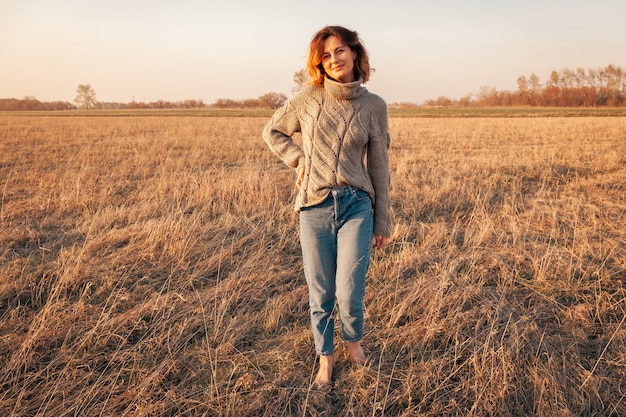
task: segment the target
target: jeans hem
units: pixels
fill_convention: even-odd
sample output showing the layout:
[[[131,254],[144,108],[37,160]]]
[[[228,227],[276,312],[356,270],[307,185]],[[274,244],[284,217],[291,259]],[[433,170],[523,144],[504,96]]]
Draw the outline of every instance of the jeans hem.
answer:
[[[364,337],[362,335],[361,337],[355,338],[353,339],[355,340],[351,340],[344,338],[345,343],[346,342],[358,342],[362,341]]]

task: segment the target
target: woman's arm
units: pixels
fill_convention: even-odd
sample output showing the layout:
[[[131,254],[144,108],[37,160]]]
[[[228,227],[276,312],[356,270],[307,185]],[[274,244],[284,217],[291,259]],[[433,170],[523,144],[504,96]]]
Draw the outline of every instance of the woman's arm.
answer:
[[[374,234],[379,236],[377,239],[378,244],[384,245],[386,243],[381,237],[390,237],[391,233],[391,214],[390,191],[390,173],[388,151],[390,144],[390,137],[388,131],[387,106],[381,98],[380,106],[375,113],[376,117],[372,127],[373,131],[369,139],[367,154],[367,163],[368,173],[373,186],[375,194],[374,211]]]
[[[292,138],[293,134],[300,131],[300,125],[297,113],[289,102],[276,111],[265,127],[262,134],[264,140],[267,144],[272,152],[278,156],[287,166],[294,168],[298,168],[303,164],[304,158],[304,154],[302,149]]]

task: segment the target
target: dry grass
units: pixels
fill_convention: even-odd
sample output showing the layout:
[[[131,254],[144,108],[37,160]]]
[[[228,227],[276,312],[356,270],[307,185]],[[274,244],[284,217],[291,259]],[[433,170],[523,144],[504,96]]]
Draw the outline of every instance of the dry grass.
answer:
[[[395,225],[393,244],[373,257],[366,299],[368,333],[364,344],[373,359],[369,369],[353,369],[345,364],[342,346],[334,390],[327,396],[309,391],[315,358],[309,326],[306,284],[302,276],[296,218],[292,212],[293,176],[267,149],[259,137],[265,118],[133,117],[52,117],[2,116],[0,126],[0,414],[10,416],[296,416],[626,416],[626,118],[392,119],[392,172]]]

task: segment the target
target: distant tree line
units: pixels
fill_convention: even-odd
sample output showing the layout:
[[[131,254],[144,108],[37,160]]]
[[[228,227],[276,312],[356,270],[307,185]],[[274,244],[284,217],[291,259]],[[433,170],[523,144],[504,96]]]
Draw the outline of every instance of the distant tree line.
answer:
[[[618,66],[610,65],[604,68],[588,69],[578,68],[574,70],[565,68],[560,71],[552,71],[548,80],[544,84],[535,73],[517,78],[518,89],[513,91],[499,91],[492,87],[484,86],[476,96],[469,95],[457,100],[441,97],[423,102],[427,106],[450,107],[513,107],[526,106],[549,107],[626,107],[626,71]],[[411,103],[399,103],[398,106],[409,106]]]
[[[587,70],[580,68],[574,70],[566,68],[559,71],[552,71],[548,80],[543,83],[535,73],[517,78],[517,91],[498,91],[495,87],[482,86],[478,94],[470,94],[459,99],[451,99],[443,96],[425,101],[423,106],[450,107],[512,107],[527,106],[550,107],[626,107],[626,71],[617,65],[608,65],[607,67]],[[30,96],[19,99],[12,98],[0,99],[0,111],[56,110],[97,109],[111,110],[118,109],[201,109],[205,108],[228,109],[277,109],[289,99],[285,94],[270,92],[256,98],[237,100],[221,98],[208,105],[200,100],[138,102],[134,100],[130,103],[110,102],[97,102],[94,89],[88,84],[78,84],[75,103],[59,101],[49,102],[42,102]],[[295,87],[292,92],[295,92],[309,79],[303,69],[294,74]],[[417,107],[416,103],[405,102],[389,104],[396,107]]]
[[[82,107],[69,102],[60,101],[50,102],[43,102],[31,97],[26,97],[22,99],[8,98],[10,99],[0,99],[0,111],[22,111],[37,110],[41,111],[48,110],[70,110],[85,109],[94,110],[141,109],[199,109],[209,107],[201,100],[187,100],[175,102],[160,100],[153,102],[139,102],[133,101],[129,103],[115,102],[95,102],[89,107]]]
[[[239,101],[228,99],[219,99],[214,102],[212,106],[214,108],[224,109],[233,108],[263,108],[276,109],[282,106],[287,101],[288,97],[284,94],[271,92],[263,95],[256,99],[247,99]]]
[[[27,96],[22,99],[8,98],[0,99],[0,111],[20,111],[43,110],[69,110],[76,109],[76,106],[71,103],[62,101],[46,102],[42,102],[33,97]]]
[[[128,103],[116,102],[99,102],[95,100],[95,93],[84,96],[78,96],[74,103],[61,101],[49,102],[42,102],[33,97],[0,99],[0,111],[61,110],[72,110],[81,109],[90,110],[94,109],[103,110],[136,109],[202,109],[207,108],[230,109],[275,109],[283,105],[287,99],[287,95],[280,93],[267,93],[256,99],[235,100],[229,99],[218,99],[212,104],[206,104],[201,100],[168,101],[164,100],[159,100],[151,102],[132,101]],[[86,88],[83,92],[90,93]]]

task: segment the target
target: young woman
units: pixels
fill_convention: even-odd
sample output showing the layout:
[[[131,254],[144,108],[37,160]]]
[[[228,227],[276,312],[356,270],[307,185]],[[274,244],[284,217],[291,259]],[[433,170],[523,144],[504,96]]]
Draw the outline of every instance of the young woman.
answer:
[[[391,234],[390,183],[388,156],[389,138],[387,108],[385,101],[362,86],[370,77],[370,68],[368,55],[357,33],[340,26],[327,26],[318,31],[311,40],[307,65],[311,80],[281,108],[277,110],[264,129],[263,138],[271,150],[286,164],[296,170],[298,191],[294,208],[300,217],[300,235],[305,275],[308,286],[311,320],[316,350],[320,356],[320,367],[314,382],[318,387],[332,383],[335,302],[338,306],[343,334],[352,363],[365,366],[366,358],[360,342],[364,335],[364,293],[372,243],[378,249],[386,245]],[[294,132],[302,133],[302,147],[292,140]]]

